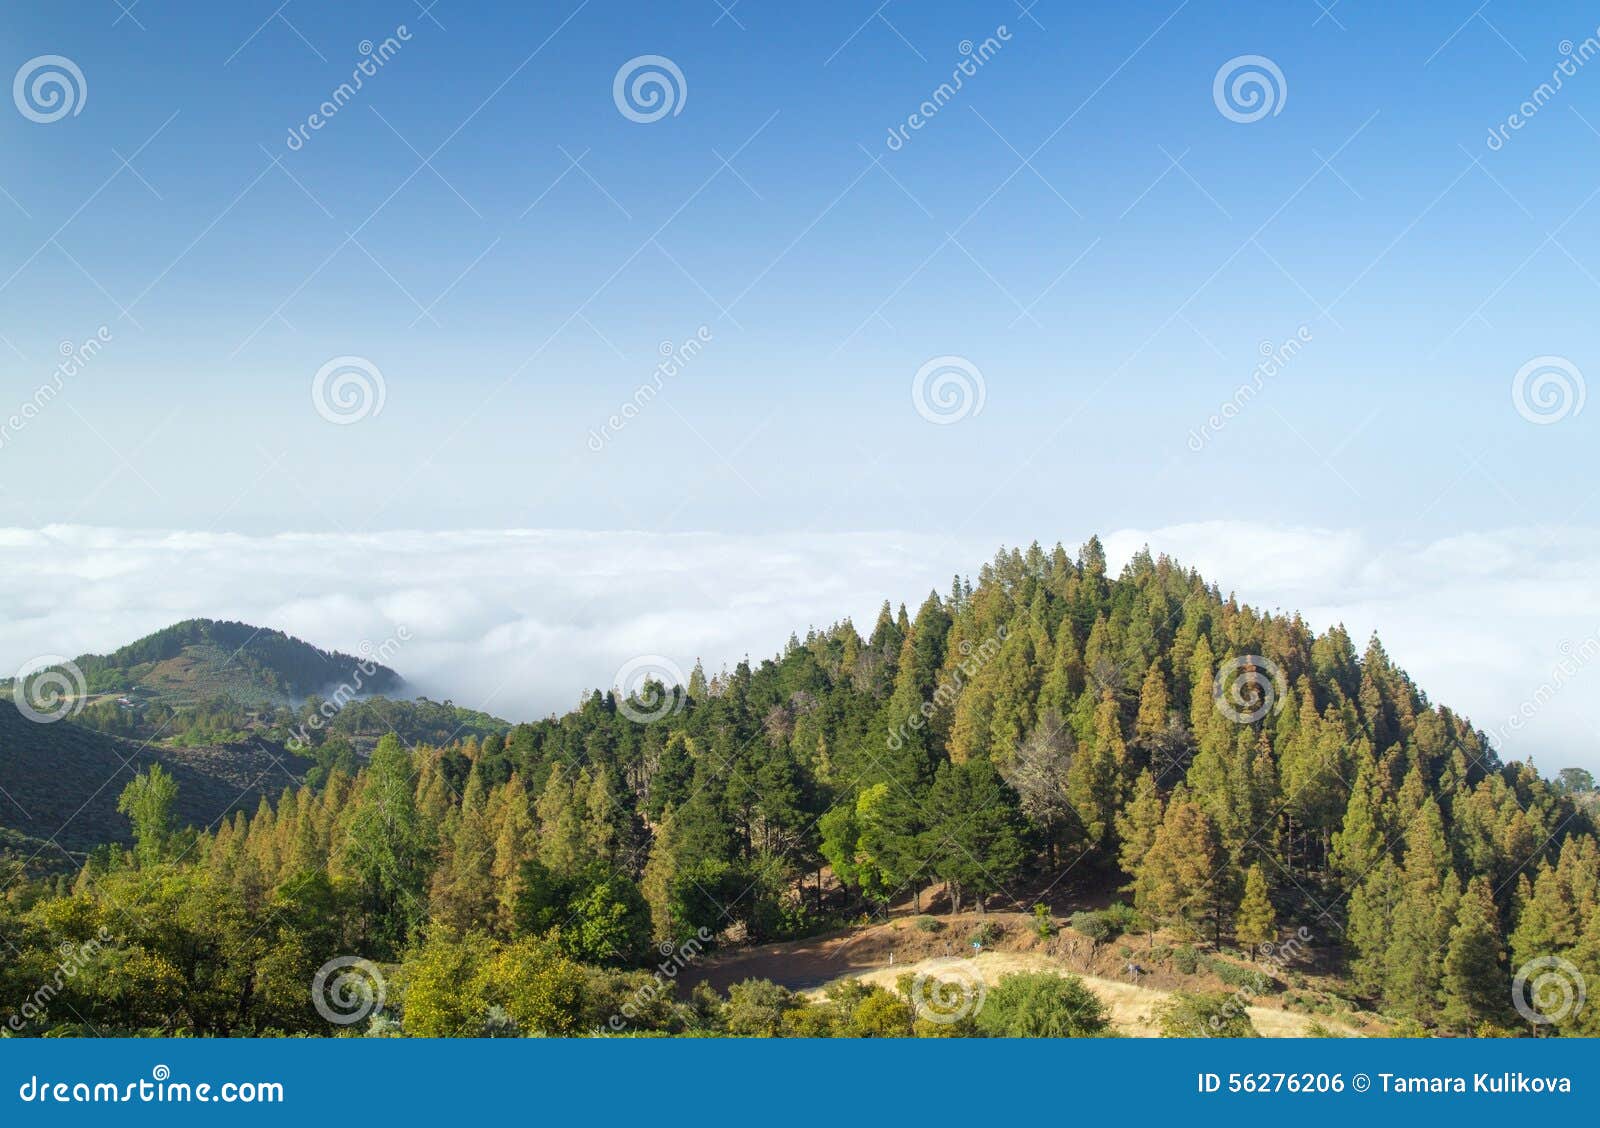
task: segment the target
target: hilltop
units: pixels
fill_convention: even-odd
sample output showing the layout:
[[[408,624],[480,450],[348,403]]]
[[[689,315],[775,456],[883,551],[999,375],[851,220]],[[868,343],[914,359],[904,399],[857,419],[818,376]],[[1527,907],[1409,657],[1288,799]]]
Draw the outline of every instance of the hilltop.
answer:
[[[241,704],[287,704],[348,684],[364,695],[399,692],[404,682],[394,670],[370,659],[322,649],[280,631],[237,622],[196,618],[174,624],[104,655],[86,654],[75,659],[91,695],[136,695],[141,699],[179,706],[223,697]]]

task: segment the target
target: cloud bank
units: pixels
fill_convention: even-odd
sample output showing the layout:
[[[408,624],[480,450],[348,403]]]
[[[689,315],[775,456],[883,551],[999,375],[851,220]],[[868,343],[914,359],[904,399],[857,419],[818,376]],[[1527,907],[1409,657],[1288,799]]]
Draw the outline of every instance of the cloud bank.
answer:
[[[884,597],[915,606],[931,588],[946,592],[952,573],[974,574],[996,545],[921,534],[732,535],[522,530],[249,536],[226,533],[132,531],[74,526],[0,530],[8,613],[0,624],[0,670],[11,671],[38,654],[106,651],[185,617],[230,618],[281,629],[322,646],[349,651],[409,632],[393,663],[419,692],[520,721],[571,708],[586,689],[612,685],[619,669],[641,655],[662,655],[687,671],[700,658],[709,670],[777,653],[790,635],[849,616],[865,632]],[[1342,621],[1361,644],[1372,630],[1433,699],[1467,714],[1511,756],[1533,756],[1546,773],[1571,763],[1599,769],[1600,629],[1600,531],[1510,529],[1414,543],[1381,543],[1357,532],[1237,522],[1210,522],[1112,533],[1105,540],[1114,567],[1143,545],[1175,557],[1255,607],[1302,612],[1316,630]]]

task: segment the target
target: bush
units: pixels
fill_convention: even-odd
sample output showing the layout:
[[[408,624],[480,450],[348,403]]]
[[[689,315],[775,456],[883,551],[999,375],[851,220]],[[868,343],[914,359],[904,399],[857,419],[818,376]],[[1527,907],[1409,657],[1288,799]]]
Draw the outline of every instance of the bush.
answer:
[[[1148,921],[1132,907],[1122,902],[1116,902],[1103,911],[1105,917],[1119,932],[1134,933],[1148,930]]]
[[[1041,939],[1048,939],[1057,932],[1048,907],[1042,903],[1036,903],[1032,908],[1034,932]]]
[[[926,933],[936,933],[944,929],[944,923],[929,915],[921,915],[913,918],[913,925],[918,931]]]
[[[1006,975],[989,994],[974,1018],[981,1034],[993,1037],[1092,1037],[1105,1035],[1109,1026],[1109,1014],[1098,998],[1075,976],[1062,976],[1049,972]]]
[[[1002,932],[999,926],[992,922],[984,922],[970,934],[968,939],[969,945],[976,945],[984,947],[989,947],[1001,936]]]
[[[1260,994],[1276,989],[1281,986],[1274,978],[1261,970],[1240,965],[1218,958],[1213,958],[1207,962],[1209,969],[1229,987],[1244,988]]]
[[[1192,975],[1197,972],[1199,964],[1199,957],[1194,948],[1186,945],[1175,949],[1173,953],[1174,966],[1181,974]]]
[[[1162,1036],[1172,1038],[1236,1038],[1259,1037],[1242,1005],[1227,993],[1190,993],[1180,992],[1173,995],[1167,1003],[1159,1009],[1158,1016]]]
[[[1103,913],[1096,911],[1081,911],[1073,914],[1069,919],[1070,926],[1097,943],[1107,941],[1116,935],[1117,931]]]

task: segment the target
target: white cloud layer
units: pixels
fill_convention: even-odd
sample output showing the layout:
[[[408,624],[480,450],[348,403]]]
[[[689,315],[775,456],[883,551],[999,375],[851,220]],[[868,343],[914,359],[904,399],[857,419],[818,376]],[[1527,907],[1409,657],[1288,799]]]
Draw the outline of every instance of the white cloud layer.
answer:
[[[640,655],[663,655],[686,670],[700,657],[709,669],[778,652],[789,635],[850,615],[866,631],[883,598],[917,604],[930,588],[946,591],[952,573],[974,574],[996,546],[915,534],[740,535],[512,530],[256,536],[55,527],[0,530],[8,611],[0,625],[0,670],[9,672],[38,654],[106,651],[185,617],[230,618],[278,628],[323,646],[349,651],[409,631],[393,663],[419,691],[518,720],[571,708],[586,688],[610,685],[621,666]],[[1600,606],[1600,530],[1498,530],[1426,542],[1386,544],[1352,531],[1212,522],[1113,533],[1105,540],[1114,567],[1147,542],[1257,607],[1301,611],[1316,630],[1343,621],[1361,645],[1372,629],[1433,699],[1457,708],[1493,734],[1507,756],[1534,756],[1544,772],[1574,763],[1600,770],[1600,668]],[[1533,701],[1532,716],[1508,726]]]

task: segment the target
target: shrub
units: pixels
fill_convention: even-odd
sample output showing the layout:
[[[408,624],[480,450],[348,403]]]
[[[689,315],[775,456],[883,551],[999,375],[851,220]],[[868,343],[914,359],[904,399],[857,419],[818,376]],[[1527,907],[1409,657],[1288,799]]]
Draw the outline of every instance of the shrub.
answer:
[[[1105,918],[1120,932],[1140,932],[1148,930],[1148,922],[1136,909],[1122,902],[1115,902],[1104,911]]]
[[[1041,939],[1048,939],[1057,932],[1048,907],[1042,903],[1037,903],[1032,907],[1034,932]]]
[[[1069,920],[1070,926],[1075,930],[1087,936],[1097,943],[1111,939],[1116,933],[1112,925],[1102,913],[1093,911],[1081,911],[1073,914]]]
[[[1175,993],[1157,1012],[1162,1036],[1172,1038],[1236,1038],[1259,1037],[1242,1005],[1228,993]]]
[[[1173,962],[1175,967],[1181,974],[1192,975],[1197,972],[1199,964],[1199,957],[1194,948],[1184,945],[1175,949],[1173,953]]]
[[[993,944],[1002,934],[1000,927],[992,922],[984,922],[970,934],[968,940],[969,944],[987,947]]]
[[[1105,1035],[1109,1026],[1109,1014],[1098,998],[1075,976],[1062,976],[1049,972],[1005,975],[989,994],[974,1018],[980,1033],[993,1037],[1092,1037]]]
[[[1240,965],[1218,958],[1214,958],[1208,961],[1208,968],[1230,987],[1243,988],[1259,993],[1275,990],[1281,985],[1271,976],[1261,970]]]
[[[943,922],[932,916],[926,915],[921,915],[913,918],[913,925],[918,931],[926,933],[936,933],[942,930],[945,926]]]

